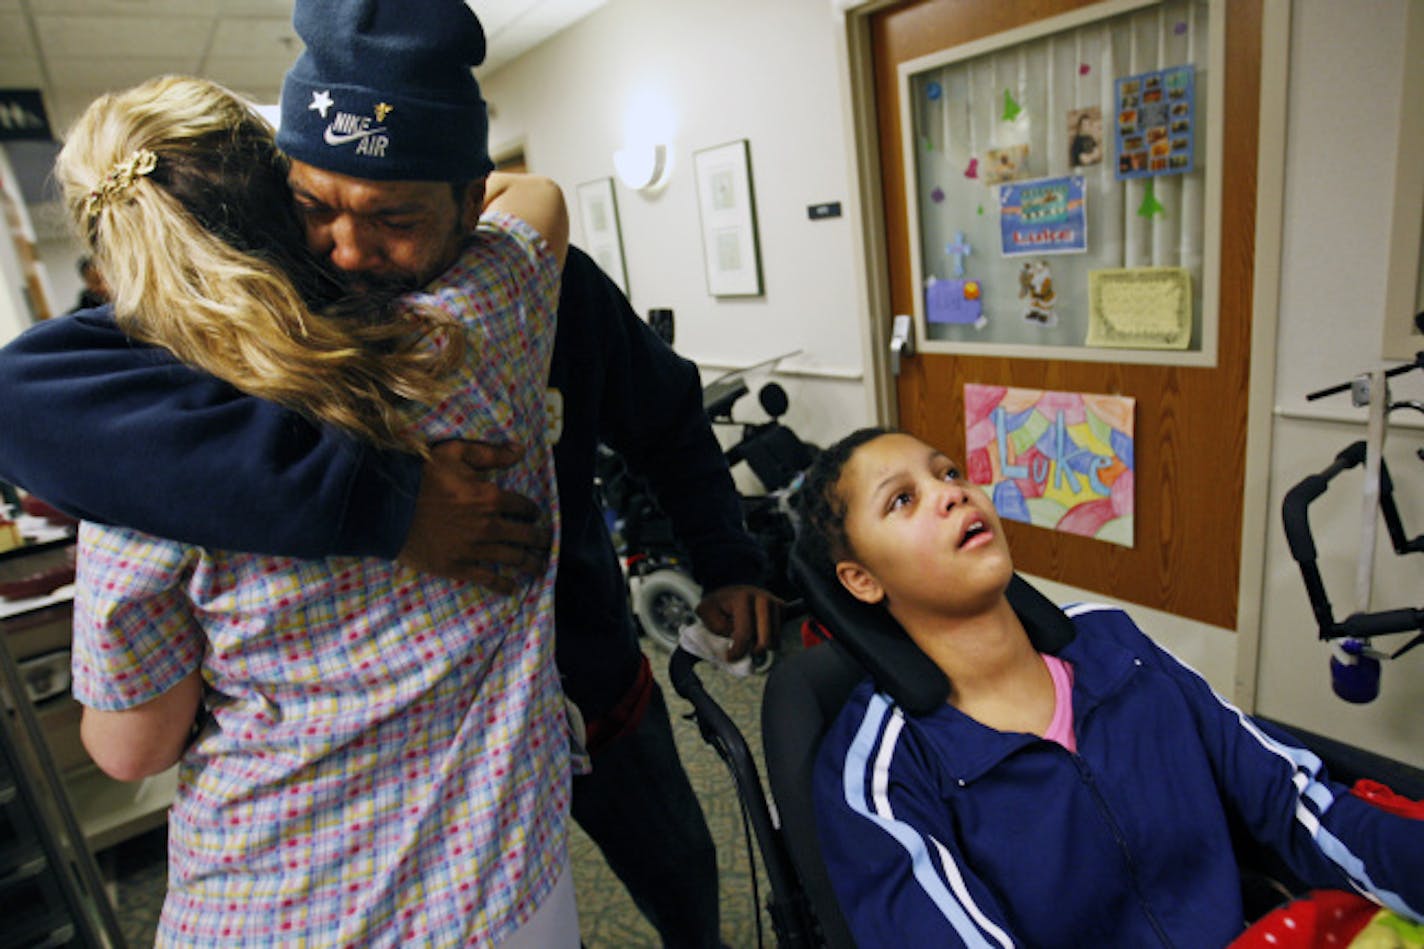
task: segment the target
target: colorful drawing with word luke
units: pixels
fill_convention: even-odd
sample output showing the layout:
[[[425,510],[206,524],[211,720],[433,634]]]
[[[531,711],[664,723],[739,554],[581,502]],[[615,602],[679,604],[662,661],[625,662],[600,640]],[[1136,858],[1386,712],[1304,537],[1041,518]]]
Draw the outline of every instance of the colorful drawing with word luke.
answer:
[[[1119,180],[1191,172],[1194,167],[1195,91],[1194,66],[1186,65],[1115,79],[1116,109],[1115,140],[1118,163],[1116,175]]]
[[[1077,534],[1128,547],[1134,544],[1134,399],[1129,397],[967,384],[964,388],[967,456],[965,460],[967,478],[986,487],[1000,516],[1050,529]]]
[[[1000,223],[1003,256],[1081,253],[1087,250],[1084,177],[1075,175],[1004,184],[999,186]]]

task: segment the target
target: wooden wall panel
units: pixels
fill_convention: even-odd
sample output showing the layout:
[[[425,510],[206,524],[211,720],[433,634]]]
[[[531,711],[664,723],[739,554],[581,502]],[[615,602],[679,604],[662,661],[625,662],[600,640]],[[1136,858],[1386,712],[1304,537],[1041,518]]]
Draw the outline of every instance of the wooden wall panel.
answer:
[[[1129,548],[1013,522],[1006,526],[1017,566],[1024,571],[1222,627],[1235,627],[1241,551],[1253,265],[1262,0],[1233,0],[1227,3],[1225,75],[1209,77],[1225,83],[1222,205],[1205,213],[1221,215],[1220,290],[1217,367],[1203,368],[920,354],[906,361],[899,384],[900,426],[963,459],[963,385],[968,382],[1131,396],[1136,399],[1136,546]],[[1083,0],[1041,0],[1013,3],[1000,0],[919,0],[876,13],[871,22],[892,312],[912,312],[914,292],[910,275],[910,231],[905,214],[905,183],[900,147],[897,69],[898,63],[1087,5]]]

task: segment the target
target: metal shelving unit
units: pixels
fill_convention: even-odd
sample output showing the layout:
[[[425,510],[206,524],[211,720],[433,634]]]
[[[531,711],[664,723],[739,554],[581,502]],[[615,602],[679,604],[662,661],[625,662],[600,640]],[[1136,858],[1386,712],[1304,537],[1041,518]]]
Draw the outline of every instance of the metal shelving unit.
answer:
[[[27,947],[121,947],[125,945],[98,871],[49,750],[15,662],[5,641],[0,635],[0,919],[6,921],[0,931],[0,949]]]

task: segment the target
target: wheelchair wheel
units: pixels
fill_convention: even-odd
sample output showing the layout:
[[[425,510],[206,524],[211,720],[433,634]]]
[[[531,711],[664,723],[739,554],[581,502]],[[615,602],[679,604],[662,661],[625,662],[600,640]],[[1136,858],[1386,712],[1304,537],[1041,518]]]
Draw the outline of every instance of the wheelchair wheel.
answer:
[[[685,573],[677,569],[664,567],[645,574],[630,577],[629,585],[632,610],[640,630],[659,647],[670,652],[677,647],[681,628],[697,619],[695,610],[702,597],[701,587]],[[775,661],[775,651],[769,650],[759,655],[753,655],[751,672],[764,675]]]
[[[643,632],[661,648],[670,651],[677,648],[680,628],[696,620],[695,610],[702,597],[701,588],[686,574],[673,568],[662,568],[637,577],[629,578],[632,610]]]

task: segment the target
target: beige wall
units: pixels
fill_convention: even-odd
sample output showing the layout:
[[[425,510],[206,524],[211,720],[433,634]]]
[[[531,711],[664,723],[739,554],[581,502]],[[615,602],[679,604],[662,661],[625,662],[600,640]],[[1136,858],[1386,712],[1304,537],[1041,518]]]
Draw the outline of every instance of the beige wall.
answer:
[[[812,204],[847,200],[852,184],[848,161],[849,134],[843,123],[835,39],[837,22],[826,0],[612,0],[605,7],[481,81],[494,110],[490,138],[495,154],[522,145],[531,168],[561,182],[570,198],[574,241],[583,235],[574,193],[577,184],[613,174],[612,152],[644,134],[655,134],[672,148],[672,174],[662,193],[647,197],[615,183],[632,303],[642,314],[652,307],[672,307],[677,317],[676,348],[712,374],[799,349],[803,352],[782,364],[796,373],[781,378],[793,402],[787,421],[805,436],[822,443],[869,421],[862,375],[860,278],[850,217],[810,222],[806,208]],[[759,298],[717,299],[707,294],[692,158],[694,150],[743,138],[749,139],[766,294]],[[755,409],[752,399],[738,410]]]
[[[1272,432],[1270,528],[1264,542],[1265,571],[1258,692],[1258,711],[1424,766],[1424,648],[1384,666],[1381,698],[1355,707],[1332,696],[1327,680],[1328,648],[1318,642],[1299,571],[1286,548],[1279,522],[1280,500],[1295,481],[1328,465],[1337,451],[1364,435],[1364,410],[1351,408],[1348,395],[1307,403],[1304,394],[1384,364],[1381,355],[1405,50],[1405,11],[1411,0],[1373,0],[1344,4],[1328,0],[1298,0],[1292,6],[1291,54],[1276,369],[1276,416]],[[1337,477],[1328,492],[1311,507],[1311,525],[1337,620],[1355,610],[1354,574],[1361,527],[1361,471]],[[1413,453],[1424,445],[1423,415],[1398,413],[1396,418],[1412,427],[1390,430],[1386,456],[1399,491],[1397,499],[1406,528],[1424,534],[1424,467]],[[1371,610],[1424,606],[1424,554],[1401,558],[1379,545]],[[1393,398],[1424,398],[1424,374],[1412,373],[1393,384]],[[1398,647],[1409,637],[1393,635],[1378,644]]]

